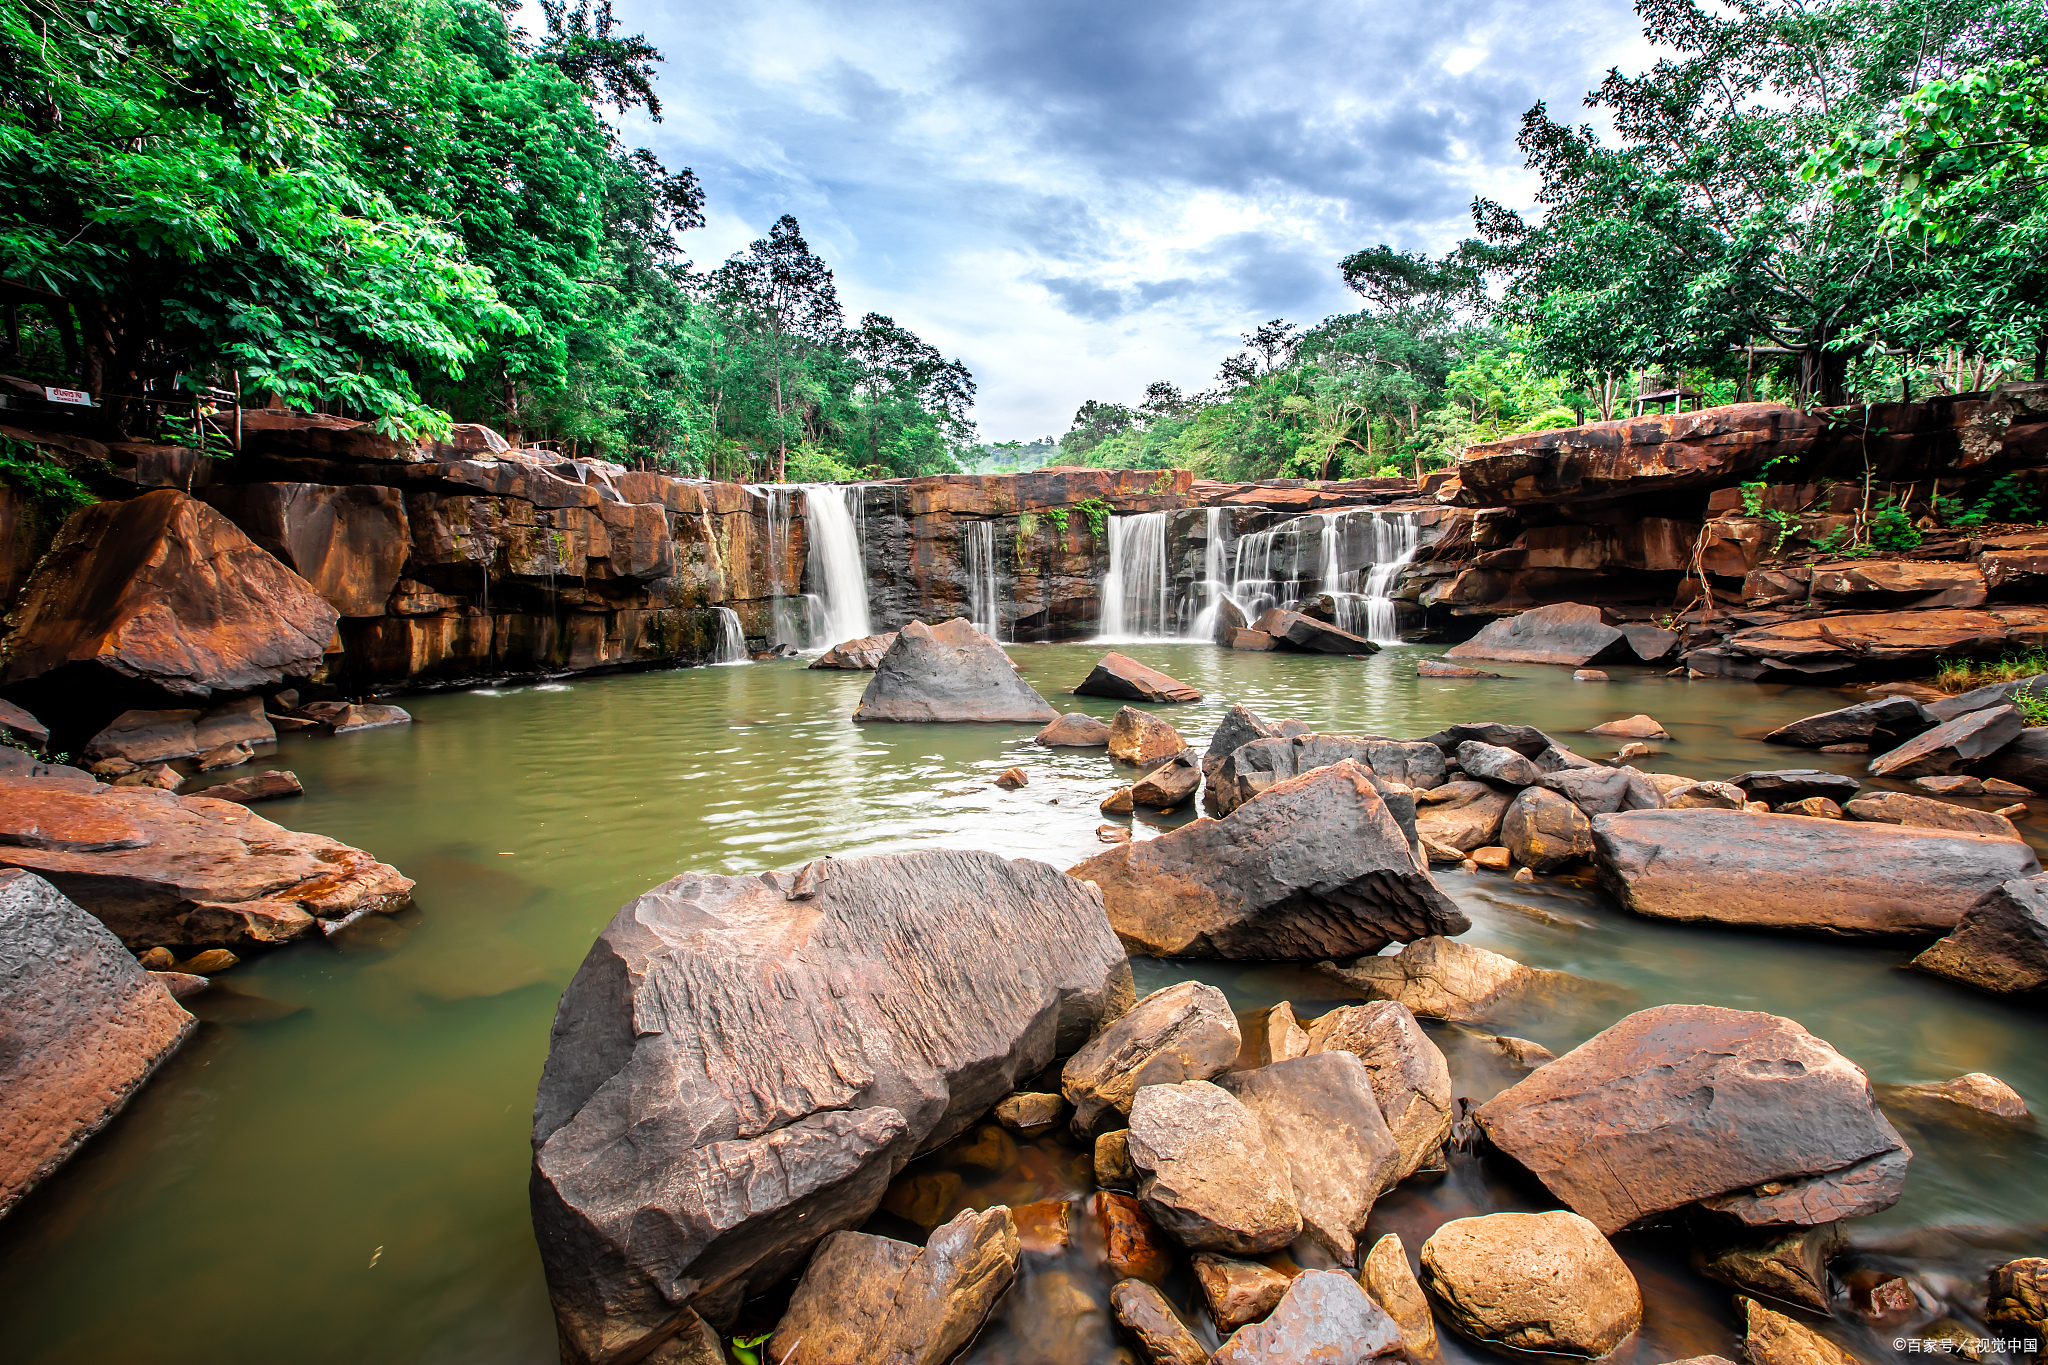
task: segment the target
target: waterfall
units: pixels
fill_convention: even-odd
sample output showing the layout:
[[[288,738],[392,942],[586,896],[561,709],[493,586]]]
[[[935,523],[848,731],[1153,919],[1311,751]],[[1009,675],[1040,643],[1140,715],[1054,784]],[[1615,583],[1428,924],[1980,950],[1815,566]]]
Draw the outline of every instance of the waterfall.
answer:
[[[862,485],[806,484],[798,485],[748,485],[749,489],[765,498],[767,515],[767,550],[771,604],[771,643],[818,650],[872,633],[859,515]],[[801,584],[784,582],[783,565],[787,557],[798,492],[803,494],[808,538],[805,567],[815,592],[802,595]]]
[[[1172,582],[1167,561],[1169,513],[1151,512],[1110,519],[1110,564],[1101,589],[1102,607],[1100,638],[1107,640],[1134,638],[1171,638],[1179,619],[1172,600]]]
[[[1229,528],[1229,510],[1224,508],[1210,508],[1205,510],[1205,544],[1201,582],[1197,585],[1202,594],[1202,603],[1191,625],[1189,633],[1193,638],[1209,640],[1214,635],[1216,617],[1222,603],[1229,597],[1228,560],[1225,543]]]
[[[749,655],[741,622],[736,612],[727,607],[717,606],[712,608],[718,618],[721,630],[721,637],[713,663],[723,665],[749,662]]]
[[[973,521],[964,524],[962,533],[969,617],[977,630],[999,641],[1003,638],[995,542],[995,525],[993,521]]]
[[[1414,512],[1352,510],[1319,514],[1323,521],[1321,567],[1318,590],[1333,597],[1338,627],[1381,644],[1399,643],[1396,603],[1390,594],[1401,569],[1407,565],[1420,547],[1421,528]]]
[[[1227,593],[1253,622],[1270,607],[1293,605],[1306,595],[1304,540],[1311,532],[1317,537],[1319,550],[1325,540],[1323,518],[1314,514],[1294,517],[1276,526],[1239,537],[1232,549]]]

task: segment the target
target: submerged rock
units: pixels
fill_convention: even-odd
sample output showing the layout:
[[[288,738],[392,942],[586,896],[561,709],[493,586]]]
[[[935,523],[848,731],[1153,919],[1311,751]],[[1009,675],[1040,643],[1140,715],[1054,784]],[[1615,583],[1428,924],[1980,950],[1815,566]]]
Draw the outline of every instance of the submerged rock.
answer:
[[[1047,747],[1101,747],[1109,744],[1110,726],[1097,718],[1082,712],[1064,714],[1035,735],[1035,743]]]
[[[1107,743],[1109,757],[1143,767],[1158,763],[1188,748],[1186,741],[1174,727],[1166,722],[1128,706],[1119,709],[1111,721]]]
[[[965,1211],[934,1232],[925,1247],[850,1231],[834,1232],[818,1246],[768,1344],[768,1355],[780,1365],[943,1365],[971,1341],[1016,1277],[1021,1246],[1010,1209],[999,1205],[980,1212]]]
[[[1504,956],[1440,935],[1412,941],[1394,956],[1367,955],[1346,963],[1323,962],[1317,968],[1374,999],[1397,1002],[1420,1017],[1459,1021],[1476,1021],[1486,1017],[1507,997],[1536,982],[1537,971]]]
[[[1205,983],[1189,981],[1159,989],[1138,1002],[1072,1055],[1062,1071],[1062,1092],[1075,1109],[1073,1128],[1079,1136],[1098,1131],[1116,1115],[1127,1115],[1138,1087],[1213,1077],[1233,1065],[1242,1046],[1241,1030],[1223,992]]]
[[[1104,655],[1084,681],[1073,689],[1074,694],[1147,702],[1189,703],[1201,700],[1202,692],[1122,654],[1112,651]]]
[[[1622,631],[1605,623],[1599,608],[1573,603],[1558,603],[1490,621],[1473,638],[1445,652],[1445,658],[1455,660],[1476,659],[1585,666],[1607,657],[1620,657],[1629,647]]]
[[[1879,1211],[1898,1200],[1911,1153],[1878,1108],[1864,1072],[1791,1020],[1766,1014],[1694,1005],[1668,1005],[1634,1013],[1479,1107],[1473,1116],[1492,1143],[1542,1182],[1559,1200],[1610,1235],[1642,1219],[1697,1203],[1747,1225],[1815,1225]]]
[[[1601,815],[1592,821],[1595,858],[1602,882],[1629,910],[1656,918],[1863,936],[1922,935],[1948,931],[1983,894],[2008,880],[2040,871],[2033,852],[2022,842],[1979,835],[1881,824],[1716,810],[1664,810]]]
[[[1618,737],[1632,739],[1667,739],[1672,738],[1659,721],[1645,714],[1638,714],[1632,716],[1602,723],[1589,728],[1585,733],[1609,737]]]
[[[1164,1278],[1172,1267],[1172,1250],[1134,1196],[1102,1190],[1094,1197],[1095,1213],[1105,1249],[1105,1257],[1112,1271],[1120,1277],[1154,1281]],[[1127,1141],[1127,1130],[1119,1130],[1114,1134],[1105,1134],[1103,1141],[1113,1136]],[[1127,1149],[1122,1170],[1128,1171]]]
[[[560,1002],[535,1110],[531,1204],[567,1361],[597,1361],[629,1351],[687,1306],[720,1320],[746,1296],[791,1275],[817,1240],[866,1220],[907,1160],[967,1130],[1021,1082],[1082,1042],[1129,998],[1128,966],[1091,891],[1043,864],[982,853],[937,850],[812,863],[796,875],[683,875],[629,902],[601,935]]]
[[[1997,993],[2028,993],[2048,988],[2048,880],[2038,875],[2009,880],[1986,892],[1965,911],[1950,934],[1914,958],[1912,966],[1982,990]]]
[[[1119,1323],[1136,1342],[1147,1365],[1206,1365],[1209,1353],[1158,1288],[1140,1279],[1126,1279],[1115,1285],[1110,1292],[1111,1308]]]
[[[2017,1121],[2028,1119],[2030,1114],[2023,1097],[2004,1082],[1986,1073],[1972,1072],[1941,1082],[1891,1087],[1886,1090],[1888,1101],[1939,1107],[1953,1106],[2001,1119]]]
[[[144,787],[82,788],[29,779],[0,779],[0,866],[17,866],[46,878],[133,946],[277,943],[315,933],[322,921],[344,921],[367,911],[394,911],[408,902],[414,883],[366,853],[322,836],[293,832],[255,815],[241,805],[203,795],[182,797]]]
[[[1823,1314],[1829,1313],[1831,1297],[1828,1263],[1846,1252],[1849,1244],[1839,1222],[1812,1227],[1797,1228],[1738,1243],[1695,1248],[1693,1259],[1695,1267],[1709,1277],[1734,1287]]]
[[[1042,725],[1058,719],[1058,713],[1020,677],[1003,649],[962,617],[933,626],[914,620],[904,627],[877,667],[852,718],[857,721],[940,722],[951,721],[1008,722]]]
[[[1639,1330],[1644,1312],[1640,1290],[1625,1263],[1591,1221],[1569,1212],[1506,1213],[1454,1219],[1438,1227],[1421,1247],[1422,1283],[1462,1336],[1514,1354],[1596,1360],[1611,1356]]]
[[[1287,1156],[1270,1145],[1258,1120],[1238,1099],[1209,1081],[1191,1080],[1173,1084],[1146,1085],[1138,1090],[1131,1105],[1128,1151],[1138,1178],[1137,1197],[1156,1224],[1190,1249],[1256,1254],[1285,1248],[1302,1231],[1302,1218],[1290,1189]]]
[[[0,1095],[0,1218],[113,1118],[159,1066],[191,1034],[196,1022],[175,1000],[161,978],[144,969],[112,933],[43,878],[18,870],[0,870],[0,1038]]]
[[[1300,960],[1375,952],[1389,942],[1467,930],[1471,923],[1435,884],[1363,767],[1348,759],[1275,786],[1221,820],[1202,819],[1148,840],[1112,848],[1069,869],[1070,875],[1100,886],[1113,928],[1131,951],[1160,956]]]
[[[861,637],[841,642],[828,649],[808,666],[813,669],[859,671],[872,671],[878,668],[881,661],[898,638],[897,631]]]
[[[1741,1304],[1744,1311],[1746,1327],[1744,1349],[1749,1365],[1858,1365],[1856,1357],[1791,1317],[1767,1309],[1752,1299],[1742,1299]]]
[[[1278,1304],[1291,1282],[1288,1276],[1261,1263],[1205,1253],[1193,1257],[1193,1270],[1218,1332],[1227,1335],[1245,1324],[1266,1317]]]
[[[1356,1056],[1364,1064],[1379,1107],[1397,1149],[1397,1159],[1379,1192],[1383,1192],[1423,1167],[1450,1137],[1454,1111],[1452,1079],[1445,1056],[1418,1024],[1408,1006],[1395,1001],[1379,1001],[1335,1009],[1318,1018],[1307,1034],[1309,1055],[1341,1051]]]
[[[1331,1050],[1220,1076],[1216,1083],[1239,1099],[1259,1119],[1269,1148],[1284,1156],[1303,1231],[1345,1266],[1356,1263],[1357,1242],[1379,1192],[1393,1183],[1400,1156],[1363,1062],[1348,1051]]]
[[[1350,1276],[1333,1271],[1309,1270],[1295,1277],[1269,1318],[1240,1328],[1213,1354],[1212,1365],[1292,1365],[1296,1362],[1313,1362],[1317,1365],[1361,1365],[1368,1360],[1399,1355],[1402,1338],[1392,1319],[1364,1293]]]
[[[1437,659],[1423,659],[1417,662],[1416,671],[1418,677],[1476,679],[1499,679],[1502,675]]]

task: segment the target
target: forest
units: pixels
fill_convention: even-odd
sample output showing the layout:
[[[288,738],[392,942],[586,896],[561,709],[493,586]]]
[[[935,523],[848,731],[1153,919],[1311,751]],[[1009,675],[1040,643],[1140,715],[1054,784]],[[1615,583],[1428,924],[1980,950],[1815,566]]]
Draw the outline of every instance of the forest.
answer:
[[[706,192],[693,175],[621,143],[614,118],[636,107],[659,119],[652,46],[619,32],[608,4],[544,0],[546,33],[529,36],[487,0],[5,0],[0,5],[0,274],[9,314],[10,373],[99,395],[118,434],[175,439],[150,399],[239,389],[245,400],[373,420],[392,433],[419,434],[474,420],[566,452],[730,479],[828,479],[947,470],[971,435],[972,376],[888,316],[843,317],[831,273],[787,215],[743,253],[704,271],[687,259],[679,235],[701,224]]]
[[[1614,129],[1609,140],[1538,105],[1524,116],[1518,144],[1541,183],[1535,220],[1484,199],[1473,204],[1474,235],[1435,260],[1382,246],[1350,255],[1339,268],[1364,307],[1303,329],[1275,319],[1245,334],[1210,391],[1188,396],[1160,381],[1132,404],[1090,399],[1060,442],[1062,460],[1112,468],[1186,467],[1223,479],[1368,477],[1448,466],[1474,441],[1631,414],[1639,394],[1688,390],[1688,405],[1760,400],[1829,405],[1970,391],[2015,378],[2042,379],[2048,343],[2048,22],[2040,4],[1974,0],[1638,0],[1645,34],[1666,53],[1647,73],[1610,72],[1584,103]]]

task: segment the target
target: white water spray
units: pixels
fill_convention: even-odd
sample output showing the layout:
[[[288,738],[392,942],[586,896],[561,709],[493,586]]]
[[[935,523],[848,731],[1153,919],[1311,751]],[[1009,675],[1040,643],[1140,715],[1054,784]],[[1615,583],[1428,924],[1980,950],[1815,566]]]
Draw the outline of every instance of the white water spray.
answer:
[[[977,630],[999,641],[1003,639],[994,521],[972,521],[964,524],[962,534],[969,617]]]
[[[1151,512],[1110,519],[1110,564],[1101,589],[1102,613],[1099,638],[1110,640],[1137,638],[1170,638],[1179,620],[1172,601],[1172,583],[1167,562],[1169,513]]]
[[[736,612],[727,607],[717,606],[712,609],[717,615],[721,630],[721,637],[713,663],[721,665],[748,662],[749,656],[742,625]]]

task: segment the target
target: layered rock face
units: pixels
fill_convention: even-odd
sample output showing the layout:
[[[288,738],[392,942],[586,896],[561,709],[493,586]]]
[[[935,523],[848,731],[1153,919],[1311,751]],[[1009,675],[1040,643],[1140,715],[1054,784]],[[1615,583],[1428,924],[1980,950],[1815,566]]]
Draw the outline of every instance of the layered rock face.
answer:
[[[168,1056],[187,1038],[196,1024],[156,976],[144,971],[116,937],[45,879],[20,870],[0,870],[0,1035],[7,1039],[0,1056],[0,1213],[2,1217],[113,1117]]]
[[[1129,969],[1094,893],[1045,865],[982,854],[934,851],[809,864],[796,875],[682,876],[630,902],[602,934],[561,1001],[535,1110],[534,1219],[567,1360],[607,1361],[664,1332],[692,1305],[714,1319],[797,1269],[812,1244],[871,1215],[889,1181],[913,1155],[950,1140],[1061,1053],[1070,1052],[1129,1002]]]

